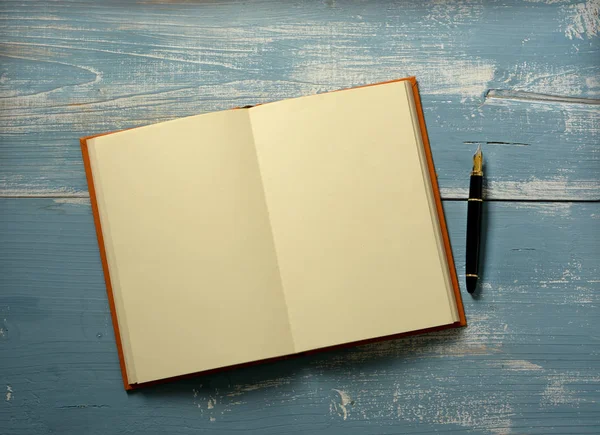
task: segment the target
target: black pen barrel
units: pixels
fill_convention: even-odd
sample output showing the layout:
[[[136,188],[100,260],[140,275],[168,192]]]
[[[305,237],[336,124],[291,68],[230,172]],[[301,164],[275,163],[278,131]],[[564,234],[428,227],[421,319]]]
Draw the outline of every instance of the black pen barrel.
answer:
[[[472,175],[470,179],[470,184],[468,205],[467,218],[466,264],[467,289],[471,294],[475,289],[478,277],[479,267],[479,255],[481,228],[481,219],[483,203],[482,198],[482,184],[483,177],[479,175]]]

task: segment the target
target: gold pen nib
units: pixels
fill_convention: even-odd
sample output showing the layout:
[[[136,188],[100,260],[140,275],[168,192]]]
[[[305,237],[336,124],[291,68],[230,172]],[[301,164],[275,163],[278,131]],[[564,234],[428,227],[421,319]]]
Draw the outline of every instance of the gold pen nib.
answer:
[[[475,154],[473,158],[473,168],[471,174],[472,175],[477,175],[482,176],[483,174],[483,157],[481,149],[481,145],[479,145]]]

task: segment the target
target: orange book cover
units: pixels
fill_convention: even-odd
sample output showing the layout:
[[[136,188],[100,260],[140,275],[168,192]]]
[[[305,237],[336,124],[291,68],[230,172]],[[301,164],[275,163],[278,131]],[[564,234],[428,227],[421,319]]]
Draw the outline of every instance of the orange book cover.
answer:
[[[431,181],[446,256],[448,263],[454,295],[460,320],[452,324],[396,334],[316,349],[284,356],[255,361],[199,372],[142,383],[130,383],[126,368],[119,325],[117,318],[114,298],[97,201],[87,144],[86,140],[118,132],[110,132],[84,137],[80,139],[82,154],[96,231],[108,299],[124,385],[126,391],[142,387],[203,374],[207,374],[229,369],[289,358],[294,356],[354,346],[453,328],[466,326],[467,324],[447,228],[434,165],[426,128],[417,82],[415,76],[355,87],[356,88],[381,85],[394,82],[409,81],[412,87],[424,149],[427,161],[427,167]],[[242,109],[252,107],[247,106],[242,108],[238,107],[231,110]],[[338,92],[346,89],[331,91]]]

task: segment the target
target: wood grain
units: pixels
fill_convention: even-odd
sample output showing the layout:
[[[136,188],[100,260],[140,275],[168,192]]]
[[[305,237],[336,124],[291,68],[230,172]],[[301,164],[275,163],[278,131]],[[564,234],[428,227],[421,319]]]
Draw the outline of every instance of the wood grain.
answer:
[[[483,289],[480,299],[464,298],[469,327],[460,331],[450,331],[310,356],[151,387],[131,394],[124,393],[89,204],[85,200],[37,199],[1,199],[0,204],[0,259],[5,267],[0,277],[1,379],[11,390],[11,397],[0,406],[1,429],[11,434],[136,432],[182,434],[205,430],[216,433],[316,433],[323,431],[342,433],[453,433],[593,433],[600,423],[597,400],[599,388],[600,264],[599,203],[554,204],[550,203],[488,203]],[[466,204],[462,201],[444,203],[462,286]]]
[[[504,434],[597,433],[600,426],[599,390],[600,206],[600,25],[598,0],[437,0],[433,2],[390,1],[159,1],[7,1],[0,2],[0,380],[4,389],[0,407],[0,433],[19,434],[193,433],[250,434],[308,433],[364,434],[433,433]],[[482,293],[478,298],[465,297],[468,328],[305,357],[182,381],[125,394],[122,383],[78,141],[81,136],[142,125],[173,118],[409,76],[417,75],[461,286],[464,281],[465,200],[471,152],[481,143],[486,157],[487,198],[486,211]]]

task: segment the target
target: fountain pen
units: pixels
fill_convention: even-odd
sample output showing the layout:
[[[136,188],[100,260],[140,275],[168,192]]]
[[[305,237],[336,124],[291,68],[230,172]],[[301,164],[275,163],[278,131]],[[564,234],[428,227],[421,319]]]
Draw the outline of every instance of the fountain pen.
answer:
[[[483,204],[482,192],[483,180],[483,157],[480,145],[473,158],[473,168],[471,172],[467,216],[466,258],[466,279],[467,291],[471,294],[475,292],[477,286],[479,266],[479,257],[481,230],[481,220]]]

